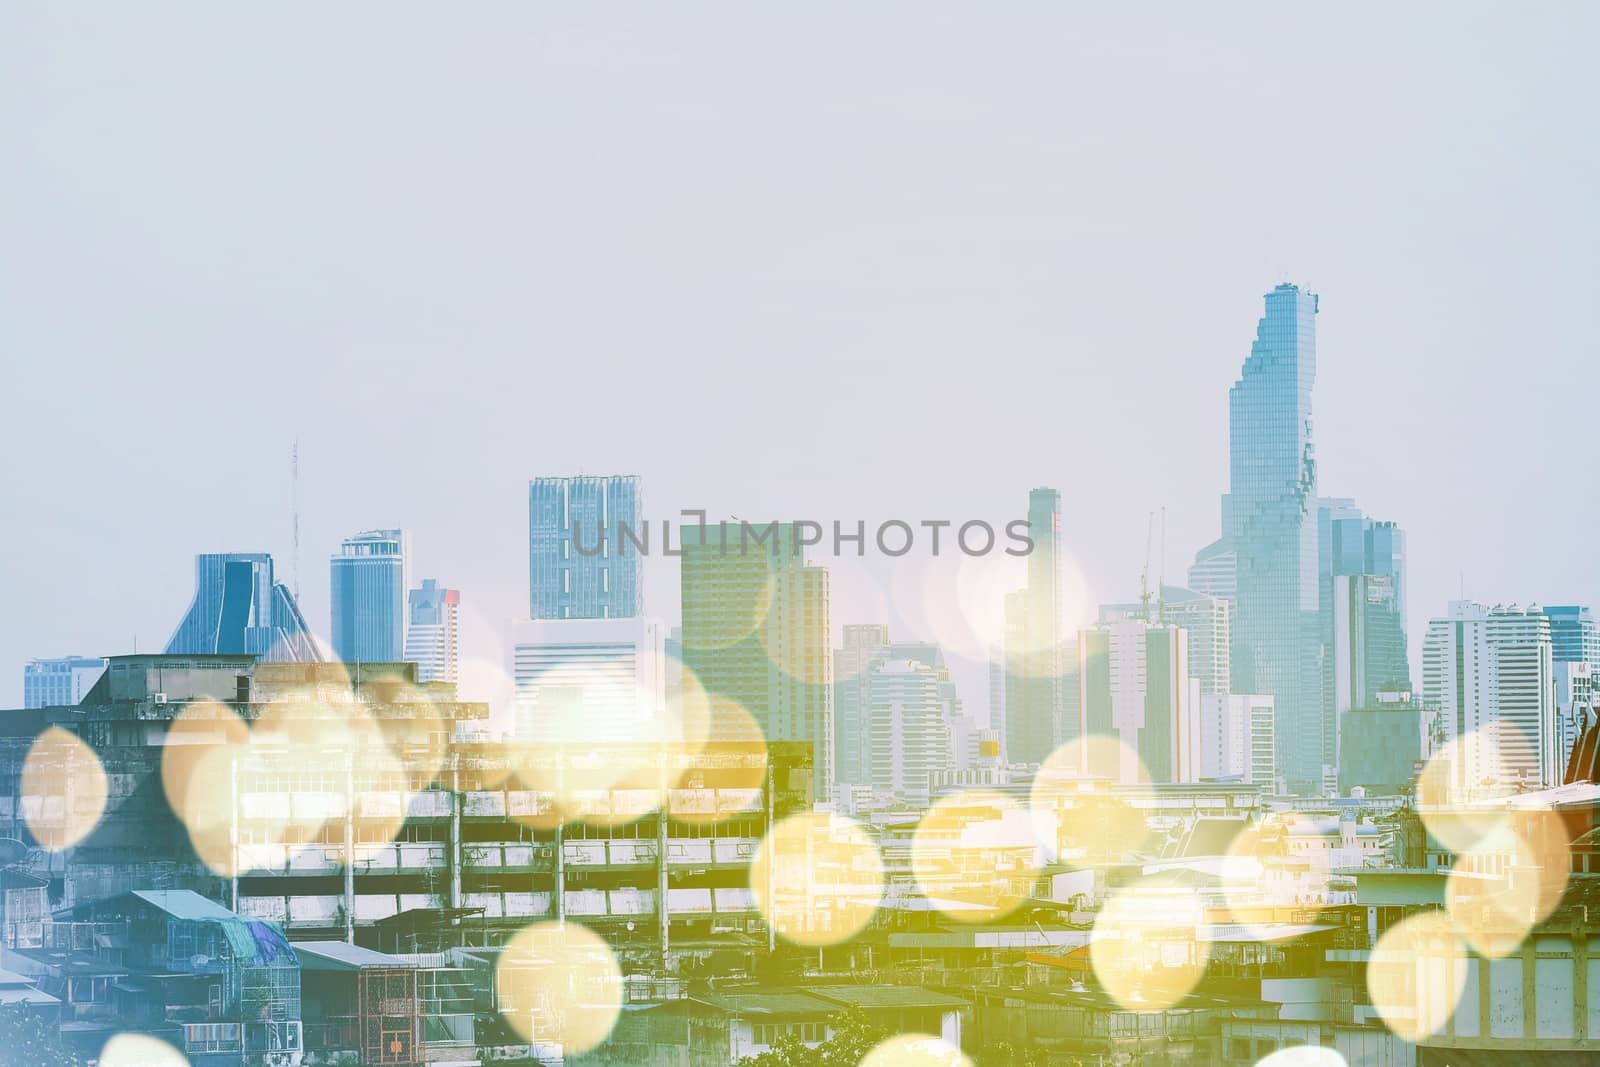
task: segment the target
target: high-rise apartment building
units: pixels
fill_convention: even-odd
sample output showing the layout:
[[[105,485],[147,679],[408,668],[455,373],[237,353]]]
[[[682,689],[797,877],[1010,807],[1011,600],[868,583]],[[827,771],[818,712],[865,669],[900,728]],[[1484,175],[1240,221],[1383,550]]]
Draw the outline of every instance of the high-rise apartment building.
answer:
[[[30,660],[24,667],[24,705],[25,709],[78,704],[104,671],[106,660],[99,658],[70,656],[59,658],[43,658]]]
[[[889,632],[887,624],[851,624],[843,626],[843,647],[834,650],[834,700],[835,772],[838,784],[850,786],[871,785],[870,750],[871,741],[870,700],[870,680],[866,675],[872,664],[883,655],[889,644]]]
[[[1316,460],[1313,447],[1311,394],[1315,375],[1315,320],[1318,297],[1293,284],[1280,284],[1267,294],[1252,349],[1230,394],[1230,485],[1223,501],[1223,536],[1235,555],[1237,609],[1232,619],[1232,689],[1274,697],[1280,772],[1293,792],[1315,794],[1322,789],[1325,762],[1322,689]]]
[[[806,564],[792,523],[747,527],[732,523],[682,527],[680,570],[684,667],[706,692],[737,703],[755,719],[767,741],[801,741],[813,745],[816,796],[827,797],[835,780],[828,570]]]
[[[1139,780],[1135,755],[1153,783],[1195,782],[1201,774],[1199,683],[1188,671],[1188,633],[1179,627],[1134,619],[1095,626],[1079,633],[1080,735],[1113,736],[1121,742],[1123,758],[1116,779],[1129,785]],[[1111,774],[1111,768],[1088,768],[1092,772]]]
[[[1075,724],[1063,723],[1061,615],[1059,584],[1060,529],[1060,495],[1054,488],[1036,488],[1029,493],[1028,526],[1033,548],[1027,557],[1027,584],[1019,600],[1008,601],[1005,658],[1007,666],[1005,731],[1007,759],[1016,763],[1042,763],[1058,745],[1074,732]]]
[[[948,675],[921,659],[893,655],[875,660],[866,674],[870,742],[867,761],[870,786],[893,794],[898,801],[922,808],[930,802],[932,777],[954,770],[955,760],[948,695]]]
[[[1196,592],[1223,600],[1233,605],[1237,598],[1237,556],[1228,540],[1221,538],[1198,551],[1188,573],[1188,588]]]
[[[1234,778],[1246,783],[1259,785],[1269,791],[1276,789],[1276,749],[1273,702],[1271,696],[1240,694],[1211,694],[1201,696],[1199,721],[1200,731],[1199,776],[1203,779],[1221,779]]]
[[[460,594],[458,590],[442,588],[435,579],[429,578],[408,592],[408,621],[405,639],[405,661],[418,664],[419,681],[459,681],[460,636]]]
[[[330,638],[337,661],[344,662],[400,662],[404,659],[409,546],[406,532],[396,529],[365,531],[345,540],[330,562],[331,608]]]
[[[166,655],[193,654],[253,655],[266,662],[318,662],[324,658],[289,588],[275,579],[271,555],[263,553],[221,553],[196,556],[196,591],[190,607],[165,648]]]
[[[1182,587],[1162,586],[1159,596],[1148,606],[1137,602],[1101,605],[1098,621],[1105,623],[1133,620],[1145,620],[1176,625],[1188,632],[1189,664],[1191,675],[1200,681],[1202,695],[1228,694],[1231,690],[1230,645],[1231,620],[1230,606],[1227,600]]]
[[[1461,757],[1451,769],[1455,788],[1468,792],[1505,787],[1529,789],[1560,783],[1563,767],[1557,743],[1550,619],[1539,607],[1495,606],[1459,601],[1451,603],[1447,614],[1430,622],[1423,649],[1423,709],[1432,717],[1432,738],[1436,747],[1484,730],[1491,743],[1457,745]]]
[[[605,476],[541,477],[529,482],[529,537],[530,617],[537,619],[583,619],[635,617],[642,613],[641,559],[648,546],[649,533],[642,523],[640,481],[635,475]]]

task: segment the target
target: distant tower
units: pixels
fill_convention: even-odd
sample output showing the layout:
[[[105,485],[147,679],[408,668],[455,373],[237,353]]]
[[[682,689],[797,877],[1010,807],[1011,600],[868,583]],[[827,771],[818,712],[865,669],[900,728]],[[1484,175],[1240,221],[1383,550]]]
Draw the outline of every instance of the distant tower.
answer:
[[[345,540],[330,562],[331,600],[331,639],[335,655],[340,662],[400,663],[404,655],[404,628],[406,607],[408,538],[402,529],[368,530]]]
[[[458,590],[442,588],[435,579],[430,578],[408,593],[409,615],[405,641],[405,660],[418,664],[418,681],[458,682],[459,678],[460,637],[459,630],[460,594]]]
[[[642,613],[641,553],[628,539],[629,535],[648,537],[640,522],[640,479],[630,476],[540,477],[529,483],[529,542],[530,618],[538,619],[634,618]]]
[[[52,706],[77,705],[103,673],[106,663],[105,659],[71,656],[52,659],[35,659],[28,662],[24,670],[24,708],[29,709]]]
[[[196,557],[196,591],[190,607],[165,649],[167,654],[252,654],[272,662],[317,662],[323,657],[289,588],[275,580],[272,557],[264,553],[203,554]]]

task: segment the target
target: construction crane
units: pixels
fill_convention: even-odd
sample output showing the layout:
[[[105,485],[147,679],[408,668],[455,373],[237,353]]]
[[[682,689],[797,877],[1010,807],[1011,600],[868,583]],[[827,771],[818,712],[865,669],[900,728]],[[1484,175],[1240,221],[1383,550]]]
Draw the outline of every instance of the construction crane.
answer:
[[[1143,620],[1147,623],[1151,621],[1150,612],[1150,604],[1152,596],[1149,584],[1151,550],[1155,516],[1154,510],[1148,514],[1146,544],[1143,567],[1140,580],[1140,595],[1141,613]]]

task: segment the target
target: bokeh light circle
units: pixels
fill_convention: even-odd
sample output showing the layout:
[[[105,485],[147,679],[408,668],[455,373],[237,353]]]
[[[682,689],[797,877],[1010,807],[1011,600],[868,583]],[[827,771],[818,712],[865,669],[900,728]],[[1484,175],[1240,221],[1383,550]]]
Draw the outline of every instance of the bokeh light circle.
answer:
[[[1090,949],[1090,960],[1098,982],[1107,994],[1128,1010],[1157,1011],[1173,1007],[1189,995],[1203,977],[1210,953],[1210,942],[1200,935],[1206,919],[1201,902],[1191,892],[1154,890],[1135,883],[1114,891],[1096,917]]]
[[[1436,910],[1418,913],[1399,922],[1384,933],[1373,948],[1365,974],[1370,1000],[1390,1032],[1413,1044],[1441,1032],[1450,1021],[1462,997],[1466,982],[1466,947],[1454,930],[1445,912]]]
[[[859,1067],[973,1067],[972,1060],[959,1049],[937,1036],[917,1033],[895,1035],[879,1043],[860,1060]]]
[[[811,946],[840,944],[859,933],[871,920],[881,899],[884,881],[884,866],[877,844],[857,821],[831,813],[800,813],[779,821],[764,838],[751,864],[750,884],[757,906],[781,938],[797,944]]]
[[[619,962],[607,942],[587,928],[577,923],[540,922],[520,930],[503,948],[496,966],[496,985],[502,1014],[510,1026],[526,1041],[558,1041],[565,1055],[576,1055],[592,1050],[607,1039],[620,1014],[624,990]]]
[[[36,842],[47,851],[60,852],[75,845],[90,833],[105,814],[109,791],[107,776],[99,758],[91,747],[75,735],[59,727],[50,727],[38,736],[30,747],[23,763],[19,781],[20,803],[23,819]]]
[[[1006,916],[1033,893],[1039,870],[1039,847],[1028,812],[1005,795],[983,790],[968,790],[938,800],[917,825],[912,844],[912,870],[925,896],[948,917],[963,922],[985,922]]]

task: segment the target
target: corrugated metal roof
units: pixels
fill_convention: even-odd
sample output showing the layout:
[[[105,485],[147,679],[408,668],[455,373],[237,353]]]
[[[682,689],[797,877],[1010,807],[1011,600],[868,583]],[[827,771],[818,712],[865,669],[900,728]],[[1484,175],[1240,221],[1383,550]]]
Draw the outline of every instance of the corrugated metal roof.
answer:
[[[304,970],[321,971],[356,971],[367,968],[414,969],[414,964],[398,957],[342,942],[328,941],[310,942],[293,942],[292,946]]]
[[[213,901],[191,890],[134,890],[132,895],[150,904],[175,918],[185,920],[223,920],[239,918],[233,912]]]
[[[849,1005],[870,1009],[897,1008],[959,1008],[968,1006],[969,1002],[960,998],[920,987],[883,985],[807,986],[804,992]]]

